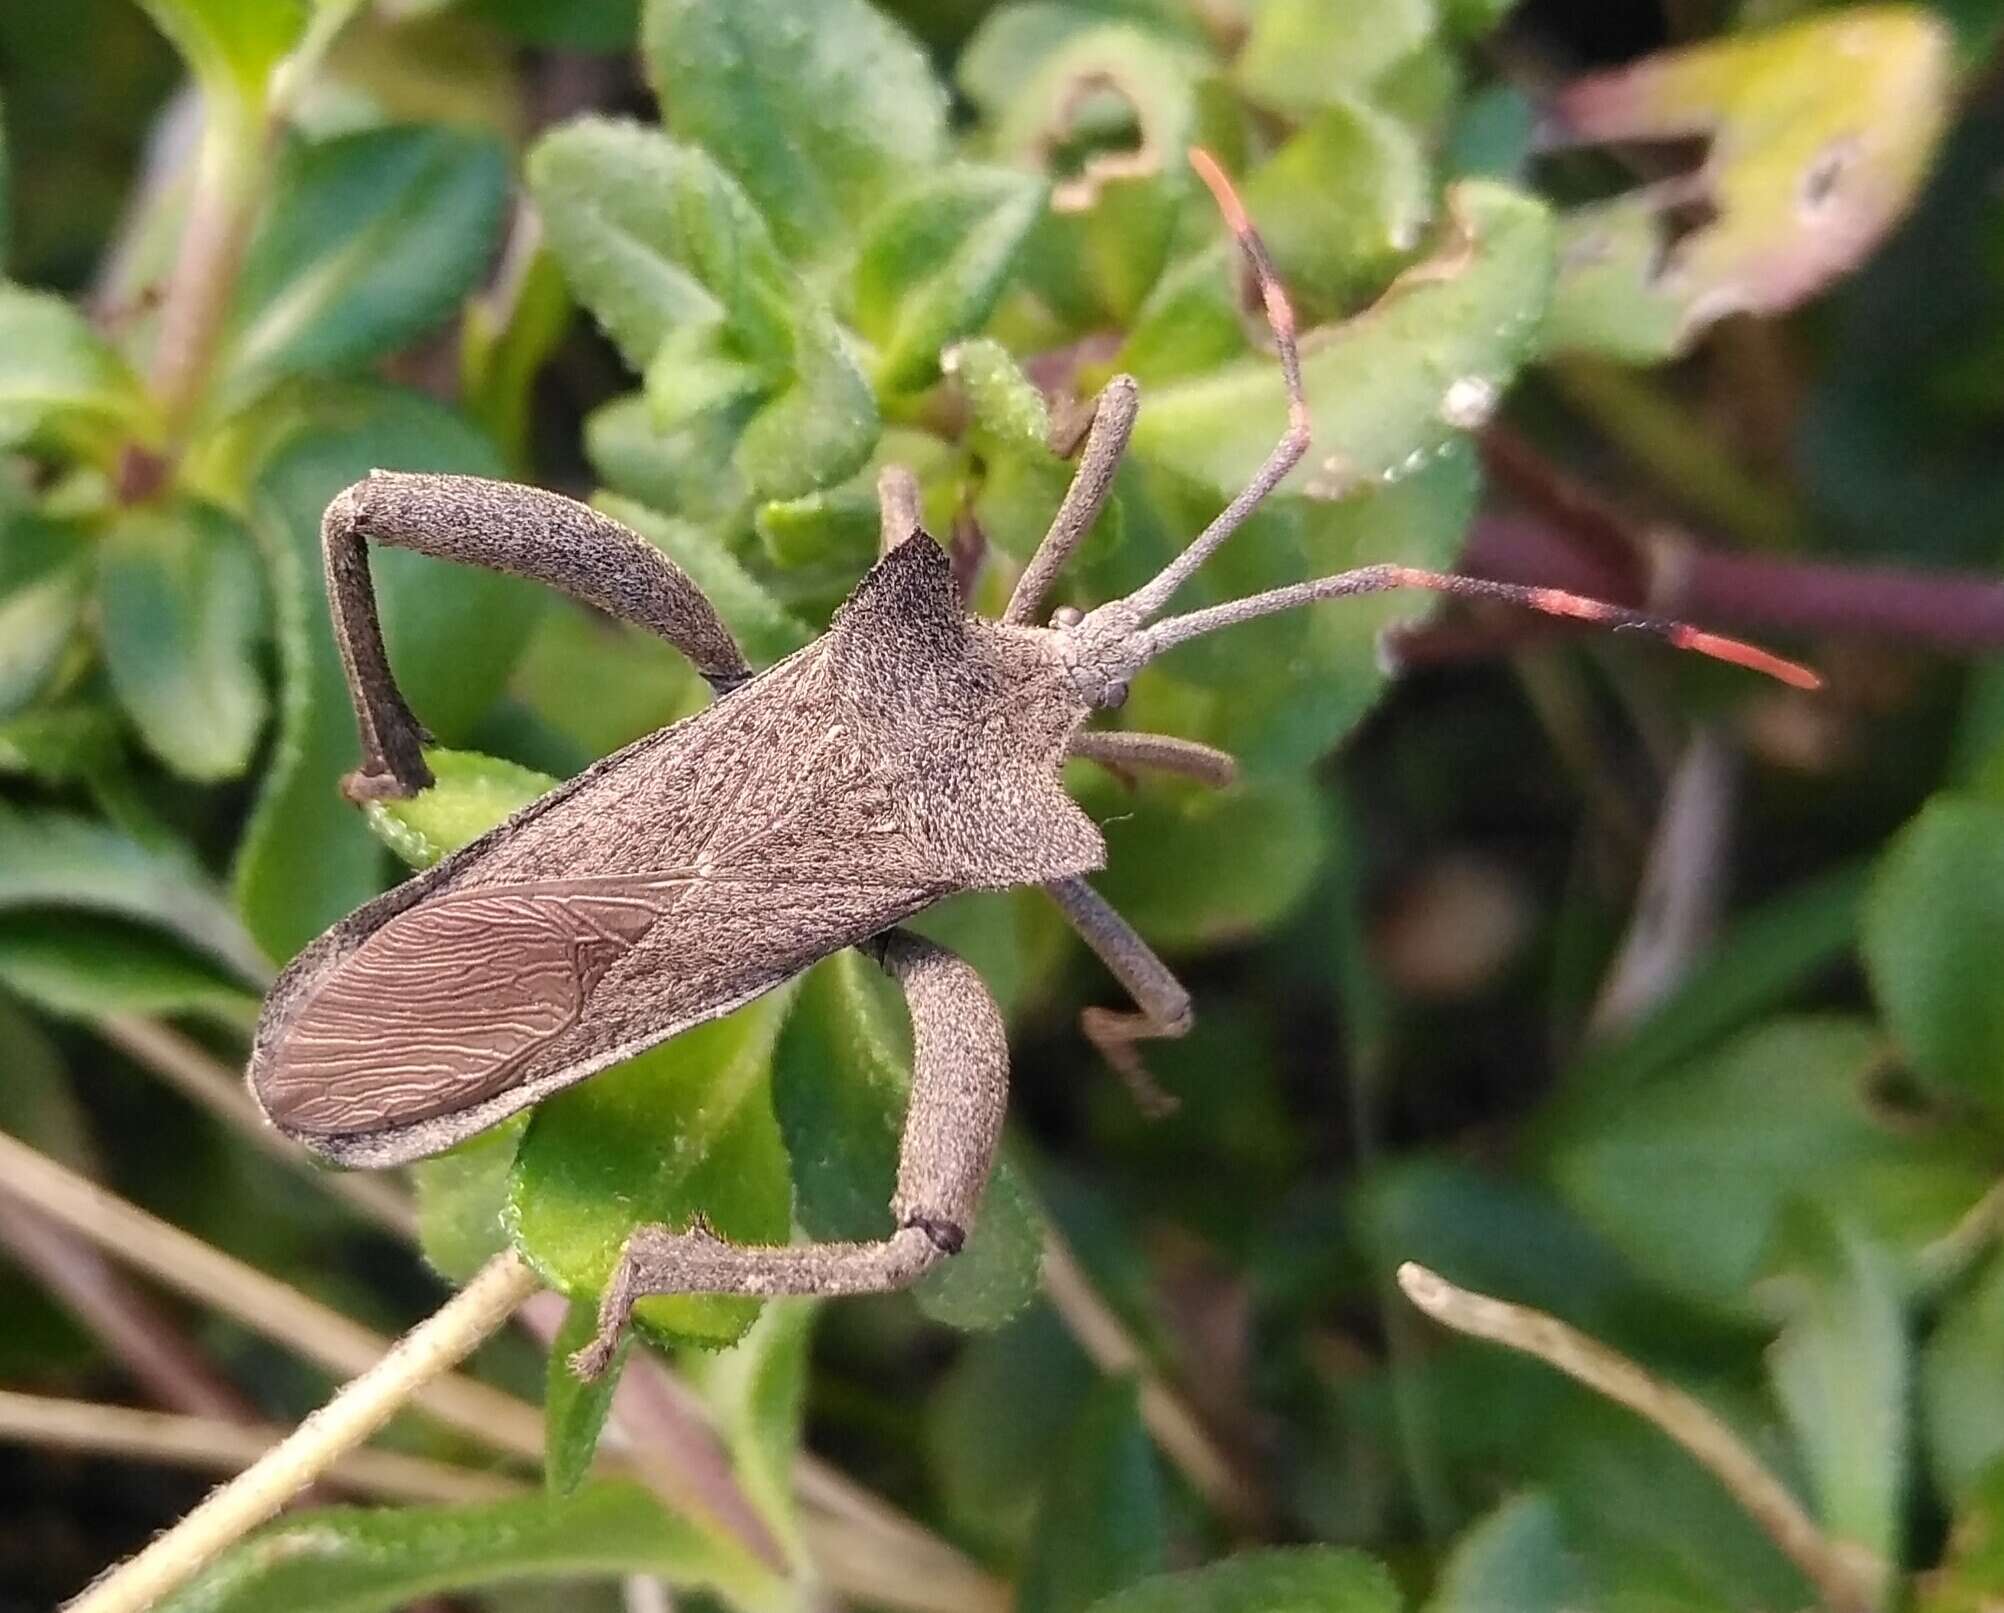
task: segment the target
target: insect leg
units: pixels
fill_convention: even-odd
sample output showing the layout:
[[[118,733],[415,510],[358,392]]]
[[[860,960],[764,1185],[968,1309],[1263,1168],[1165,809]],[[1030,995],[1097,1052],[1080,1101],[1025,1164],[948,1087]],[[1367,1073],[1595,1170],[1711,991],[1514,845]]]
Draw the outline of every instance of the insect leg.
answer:
[[[351,799],[414,794],[432,781],[419,749],[425,736],[394,681],[383,643],[365,544],[382,543],[530,578],[651,630],[679,649],[720,692],[746,679],[751,671],[731,633],[692,579],[669,558],[629,528],[575,501],[540,489],[471,477],[376,472],[332,500],[321,526],[332,620],[360,729],[364,765],[342,783]]]
[[[1020,577],[1001,618],[1004,623],[1033,624],[1052,585],[1096,519],[1106,499],[1135,422],[1139,396],[1138,384],[1131,376],[1119,375],[1110,380],[1096,401],[1078,468],[1049,530]]]
[[[1132,996],[1140,1012],[1121,1012],[1095,1007],[1082,1011],[1082,1032],[1122,1077],[1145,1112],[1159,1115],[1175,1108],[1175,1100],[1155,1082],[1132,1044],[1141,1040],[1183,1037],[1193,1025],[1189,993],[1135,930],[1082,878],[1075,877],[1049,883],[1046,887],[1076,931]]]
[[[636,1300],[655,1294],[690,1293],[835,1296],[900,1289],[961,1248],[997,1151],[1006,1102],[1008,1056],[1002,1016],[978,975],[956,954],[899,929],[869,946],[906,995],[913,1023],[915,1058],[892,1210],[898,1229],[882,1241],[764,1246],[734,1245],[699,1224],[685,1231],[655,1224],[634,1230],[601,1300],[598,1334],[570,1360],[574,1371],[589,1379],[605,1369]]]
[[[1123,730],[1082,730],[1073,737],[1067,755],[1092,760],[1129,783],[1134,770],[1148,769],[1175,774],[1218,788],[1229,786],[1236,778],[1236,761],[1229,753],[1198,742],[1167,735]]]

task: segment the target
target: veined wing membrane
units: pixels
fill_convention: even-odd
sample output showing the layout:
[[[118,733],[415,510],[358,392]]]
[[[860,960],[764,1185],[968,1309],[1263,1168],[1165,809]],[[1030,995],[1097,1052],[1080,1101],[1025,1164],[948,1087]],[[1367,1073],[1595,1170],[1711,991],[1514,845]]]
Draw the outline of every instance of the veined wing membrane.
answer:
[[[533,1054],[577,1023],[599,981],[675,906],[694,875],[664,873],[475,888],[422,903],[386,922],[334,968],[297,1010],[258,1086],[272,1120],[291,1131],[331,1137],[371,1132],[461,1110],[511,1086]]]

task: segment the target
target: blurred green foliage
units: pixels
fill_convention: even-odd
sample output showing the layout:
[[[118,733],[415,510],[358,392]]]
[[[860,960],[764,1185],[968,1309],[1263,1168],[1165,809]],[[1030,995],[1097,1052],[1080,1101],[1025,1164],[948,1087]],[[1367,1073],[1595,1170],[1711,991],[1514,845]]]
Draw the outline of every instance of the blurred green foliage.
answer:
[[[357,748],[320,576],[320,511],[371,467],[518,476],[588,496],[688,569],[762,664],[808,643],[874,555],[876,470],[902,463],[994,613],[1062,498],[1072,466],[1050,443],[1117,370],[1144,385],[1133,448],[1060,596],[1085,607],[1149,577],[1249,479],[1285,420],[1272,344],[1186,147],[1201,142],[1236,176],[1297,303],[1316,446],[1186,595],[1197,606],[1378,560],[1447,569],[1517,480],[1484,469],[1494,423],[1623,513],[1793,565],[2001,563],[2004,261],[1994,66],[2004,7],[1721,4],[1637,8],[1611,51],[1595,9],[1491,0],[261,0],[82,0],[0,11],[0,588],[0,1125],[363,1316],[398,1317],[431,1290],[418,1266],[159,1091],[102,1032],[122,1015],[164,1016],[235,1065],[271,971],[333,920],[598,757],[701,706],[702,683],[657,642],[517,583],[398,552],[373,557],[393,664],[437,744],[435,790],[358,813],[336,793]],[[782,1565],[590,1466],[608,1400],[561,1369],[627,1231],[663,1219],[754,1241],[883,1234],[911,1049],[897,994],[853,954],[412,1171],[425,1258],[455,1280],[510,1243],[572,1304],[548,1380],[548,1494],[515,1501],[298,1513],[223,1558],[174,1609],[385,1610],[445,1590],[516,1606],[499,1582],[644,1573],[748,1613],[816,1595],[789,1472],[804,1437],[883,1488],[1049,1613],[1776,1608],[1813,1600],[1795,1564],[1663,1435],[1532,1364],[1424,1329],[1387,1283],[1400,1260],[1556,1313],[1696,1392],[1791,1484],[1829,1539],[1887,1568],[1887,1604],[1976,1609],[2004,1594],[2004,1273],[1993,1193],[2004,1144],[2004,675],[1815,624],[1829,691],[1804,699],[1631,642],[1558,640],[1384,596],[1259,621],[1144,671],[1117,721],[1225,746],[1243,763],[1231,789],[1072,770],[1112,853],[1099,887],[1193,981],[1198,1029],[1149,1053],[1181,1111],[1145,1124],[1072,1028],[1106,983],[1036,892],[967,895],[920,921],[977,965],[1012,1019],[1018,1114],[969,1249],[907,1299],[821,1305],[646,1301],[640,1331],[698,1384]],[[1050,1230],[1234,1458],[1235,1509],[1166,1460],[1135,1379],[1095,1370],[1039,1285]],[[25,1278],[0,1272],[7,1382],[69,1393],[108,1366]],[[318,1393],[218,1322],[201,1342],[277,1418]],[[29,1605],[67,1593],[130,1542],[115,1527],[40,1565]],[[1698,735],[1731,747],[1739,772],[1707,805],[1667,808]],[[1422,670],[1376,720],[1389,644]],[[1693,810],[1719,830],[1707,853],[1671,833]]]

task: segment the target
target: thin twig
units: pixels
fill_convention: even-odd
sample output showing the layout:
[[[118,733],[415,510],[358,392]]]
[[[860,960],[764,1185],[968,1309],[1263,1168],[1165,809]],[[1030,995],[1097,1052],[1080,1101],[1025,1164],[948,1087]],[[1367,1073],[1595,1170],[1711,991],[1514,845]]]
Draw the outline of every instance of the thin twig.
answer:
[[[86,1236],[113,1255],[339,1374],[364,1373],[380,1359],[390,1342],[381,1335],[175,1227],[161,1221],[6,1134],[0,1132],[0,1193],[19,1199]],[[439,1420],[497,1448],[540,1461],[544,1445],[538,1408],[468,1378],[451,1376],[424,1385],[414,1403]]]
[[[253,1465],[217,1489],[182,1520],[132,1558],[100,1578],[69,1605],[69,1613],[144,1613],[156,1600],[187,1581],[220,1552],[276,1512],[285,1501],[375,1432],[430,1382],[447,1372],[498,1328],[540,1284],[531,1269],[512,1250],[494,1257],[457,1295],[406,1334],[389,1351]]]
[[[1062,1321],[1089,1358],[1105,1373],[1135,1375],[1140,1385],[1140,1408],[1143,1422],[1161,1450],[1217,1512],[1240,1528],[1258,1534],[1270,1526],[1270,1512],[1257,1486],[1225,1454],[1195,1412],[1154,1367],[1113,1310],[1096,1291],[1059,1233],[1047,1230],[1043,1267],[1045,1291]]]
[[[280,1426],[164,1412],[0,1390],[0,1440],[130,1457],[207,1470],[236,1471],[254,1463],[284,1439],[288,1431]],[[394,1451],[359,1449],[340,1458],[324,1471],[327,1483],[361,1495],[422,1502],[469,1502],[494,1500],[528,1492],[532,1487],[522,1480]]]
[[[148,1273],[336,1372],[363,1373],[391,1346],[388,1339],[148,1214],[0,1132],[0,1192],[32,1204]],[[803,1520],[814,1558],[831,1587],[844,1594],[922,1613],[989,1613],[1007,1604],[1005,1588],[948,1545],[821,1464],[804,1459],[796,1482],[802,1499],[836,1516]],[[447,1373],[415,1390],[411,1404],[458,1431],[498,1450],[540,1463],[544,1449],[542,1415],[538,1407],[464,1376]],[[631,1453],[632,1474],[674,1504],[660,1461],[639,1449]],[[871,1516],[878,1526],[867,1539],[848,1525],[858,1516]]]
[[[1787,1487],[1754,1456],[1725,1422],[1694,1397],[1659,1380],[1629,1359],[1546,1313],[1462,1289],[1415,1262],[1405,1262],[1398,1270],[1399,1284],[1417,1307],[1447,1327],[1533,1356],[1654,1424],[1705,1468],[1816,1588],[1832,1613],[1873,1613],[1889,1580],[1887,1567],[1867,1552],[1829,1540]]]
[[[182,1033],[159,1021],[137,1015],[118,1015],[99,1020],[95,1028],[104,1039],[158,1075],[259,1150],[298,1169],[317,1186],[348,1203],[368,1219],[402,1241],[416,1243],[417,1215],[407,1195],[384,1179],[328,1170],[316,1164],[304,1149],[264,1122],[249,1102],[239,1074]]]

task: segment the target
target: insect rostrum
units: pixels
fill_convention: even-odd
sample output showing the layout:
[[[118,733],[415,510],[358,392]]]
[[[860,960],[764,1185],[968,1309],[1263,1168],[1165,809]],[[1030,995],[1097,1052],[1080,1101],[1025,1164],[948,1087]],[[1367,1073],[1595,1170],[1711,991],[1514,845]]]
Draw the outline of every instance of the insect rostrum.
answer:
[[[965,613],[944,551],[918,527],[916,490],[901,471],[881,479],[884,551],[819,641],[757,674],[687,574],[641,538],[584,505],[534,489],[464,477],[376,474],[335,498],[322,524],[333,621],[358,718],[364,761],[344,785],[353,799],[415,793],[430,784],[419,725],[398,691],[382,647],[365,544],[388,543],[533,577],[651,629],[686,654],[719,694],[712,706],[601,761],[467,847],[362,908],[304,949],[271,989],[253,1045],[249,1083],[272,1123],[328,1160],[383,1166],[438,1152],[561,1088],[763,993],[844,946],[864,947],[902,987],[912,1014],[917,1056],[887,1240],[740,1248],[696,1228],[639,1227],[630,1238],[602,1301],[598,1339],[575,1360],[580,1372],[602,1370],[635,1299],[652,1293],[843,1294],[904,1285],[961,1246],[993,1159],[1004,1108],[1008,1056],[1001,1019],[980,979],[953,954],[898,927],[904,919],[957,890],[1041,884],[1136,1000],[1140,1012],[1089,1011],[1086,1032],[1134,1080],[1144,1080],[1131,1043],[1187,1030],[1190,1000],[1168,969],[1083,879],[1105,859],[1101,834],[1060,785],[1067,755],[1228,779],[1228,757],[1169,737],[1084,731],[1094,710],[1118,705],[1142,665],[1194,635],[1315,600],[1403,587],[1476,595],[1653,631],[1678,643],[1767,666],[1760,651],[1572,597],[1381,565],[1166,618],[1172,595],[1300,461],[1309,434],[1290,310],[1259,241],[1220,174],[1198,155],[1261,288],[1290,402],[1290,426],[1252,483],[1158,576],[1128,597],[1041,623],[1045,595],[1103,505],[1138,409],[1135,383],[1118,377],[1099,398],[1074,482],[999,622]]]

